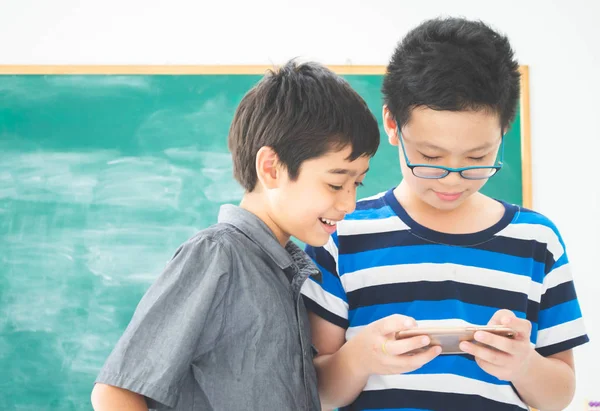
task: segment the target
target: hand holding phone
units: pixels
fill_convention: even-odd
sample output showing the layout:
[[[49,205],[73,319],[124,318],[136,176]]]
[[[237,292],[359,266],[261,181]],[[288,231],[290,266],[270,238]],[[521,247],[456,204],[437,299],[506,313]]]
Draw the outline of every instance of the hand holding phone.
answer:
[[[472,355],[479,366],[485,371],[501,380],[516,383],[521,379],[528,380],[531,369],[532,360],[535,356],[536,352],[531,340],[532,323],[525,318],[519,318],[512,312],[503,308],[496,312],[489,321],[487,325],[507,327],[515,331],[513,338],[507,338],[488,332],[475,332],[475,342],[465,341],[460,343],[460,349],[464,352]]]
[[[371,375],[394,375],[412,372],[429,362],[439,354],[440,348],[436,347],[429,347],[415,354],[407,355],[406,353],[425,346],[430,342],[428,338],[422,336],[397,340],[393,337],[399,331],[412,329],[418,325],[413,318],[395,314],[370,323],[346,342],[340,352],[354,371],[355,376],[367,378]]]

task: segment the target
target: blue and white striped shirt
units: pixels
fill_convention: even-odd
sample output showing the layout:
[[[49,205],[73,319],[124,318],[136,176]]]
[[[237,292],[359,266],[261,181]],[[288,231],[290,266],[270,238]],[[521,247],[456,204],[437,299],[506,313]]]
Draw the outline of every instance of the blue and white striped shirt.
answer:
[[[390,190],[375,197],[359,201],[356,210],[339,223],[337,232],[323,248],[308,247],[307,251],[323,273],[322,282],[312,279],[306,282],[302,290],[308,309],[332,323],[346,329],[346,340],[350,339],[365,326],[388,315],[401,314],[415,318],[420,326],[485,325],[498,309],[507,309],[532,323],[531,342],[541,355],[549,356],[588,342],[571,274],[565,246],[558,231],[552,222],[541,214],[504,202],[505,214],[499,222],[485,230],[472,234],[447,234],[434,231],[416,223],[406,212]],[[364,390],[354,402],[341,410],[431,410],[466,409],[496,411],[528,409],[511,384],[488,374],[480,368],[470,355],[441,355],[420,369],[407,374],[370,377]]]

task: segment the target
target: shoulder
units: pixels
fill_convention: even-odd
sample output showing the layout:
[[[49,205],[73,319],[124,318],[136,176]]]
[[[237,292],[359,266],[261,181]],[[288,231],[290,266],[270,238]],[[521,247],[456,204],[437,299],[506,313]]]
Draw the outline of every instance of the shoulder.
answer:
[[[345,216],[344,220],[339,223],[339,225],[342,229],[339,234],[342,235],[345,227],[351,227],[357,225],[366,225],[359,223],[363,221],[384,220],[397,216],[394,211],[385,198],[387,192],[383,192],[374,196],[361,199],[357,201],[355,210],[351,213]]]
[[[547,228],[553,231],[558,236],[560,236],[559,230],[554,222],[550,218],[543,214],[537,211],[532,210],[524,207],[516,206],[518,207],[518,211],[515,216],[513,223],[518,224],[526,224],[543,227]]]
[[[373,209],[380,208],[386,205],[385,195],[387,194],[387,190],[376,194],[372,196],[362,198],[357,201],[356,210]]]
[[[562,237],[557,226],[550,218],[539,212],[526,208],[517,206],[517,211],[510,225],[512,225],[525,231],[530,231],[532,235],[541,235],[542,239],[551,239],[562,242]]]
[[[191,264],[200,268],[209,266],[217,262],[222,267],[228,267],[232,259],[232,255],[236,252],[236,231],[233,227],[223,224],[216,224],[200,231],[180,245],[171,259],[170,264],[177,263]]]
[[[144,301],[153,303],[158,296],[169,301],[180,300],[178,304],[183,302],[186,298],[196,298],[204,293],[210,293],[217,289],[225,290],[229,288],[230,278],[233,272],[230,251],[231,247],[224,237],[224,233],[219,230],[210,227],[199,232],[181,244],[166,263],[161,272],[148,290],[150,298],[146,297]],[[189,293],[194,292],[195,297]]]
[[[337,233],[338,237],[348,237],[367,235],[371,237],[384,233],[406,230],[408,227],[398,214],[397,211],[388,199],[390,191],[386,191],[370,197],[359,200],[356,205],[356,209],[345,217],[338,225]]]
[[[557,226],[550,218],[539,212],[526,208],[518,206],[514,206],[517,210],[510,224],[498,234],[505,236],[534,241],[546,245],[546,248],[553,254],[555,261],[565,253],[565,246],[563,239]]]

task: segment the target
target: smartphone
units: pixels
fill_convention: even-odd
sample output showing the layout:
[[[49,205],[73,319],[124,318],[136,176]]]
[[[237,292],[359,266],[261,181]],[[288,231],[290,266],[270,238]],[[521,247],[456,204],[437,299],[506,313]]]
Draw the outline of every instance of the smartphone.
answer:
[[[485,345],[474,340],[474,334],[478,331],[485,331],[508,338],[513,338],[517,335],[513,329],[503,326],[466,326],[462,327],[445,327],[417,328],[396,332],[396,339],[402,339],[426,335],[430,337],[431,343],[427,346],[410,352],[409,354],[414,354],[425,350],[432,346],[441,346],[442,350],[441,354],[467,354],[458,347],[462,341],[466,341],[480,345]]]

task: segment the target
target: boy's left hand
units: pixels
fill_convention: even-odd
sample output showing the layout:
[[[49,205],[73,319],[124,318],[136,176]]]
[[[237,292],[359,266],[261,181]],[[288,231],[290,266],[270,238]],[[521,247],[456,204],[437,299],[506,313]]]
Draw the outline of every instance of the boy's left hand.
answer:
[[[500,325],[512,328],[517,333],[513,339],[481,331],[475,332],[475,340],[495,348],[498,350],[467,342],[462,342],[459,347],[464,351],[474,356],[477,363],[486,372],[502,380],[513,382],[526,373],[531,360],[536,352],[530,342],[531,324],[528,320],[517,318],[514,313],[508,310],[498,310],[487,325]]]

